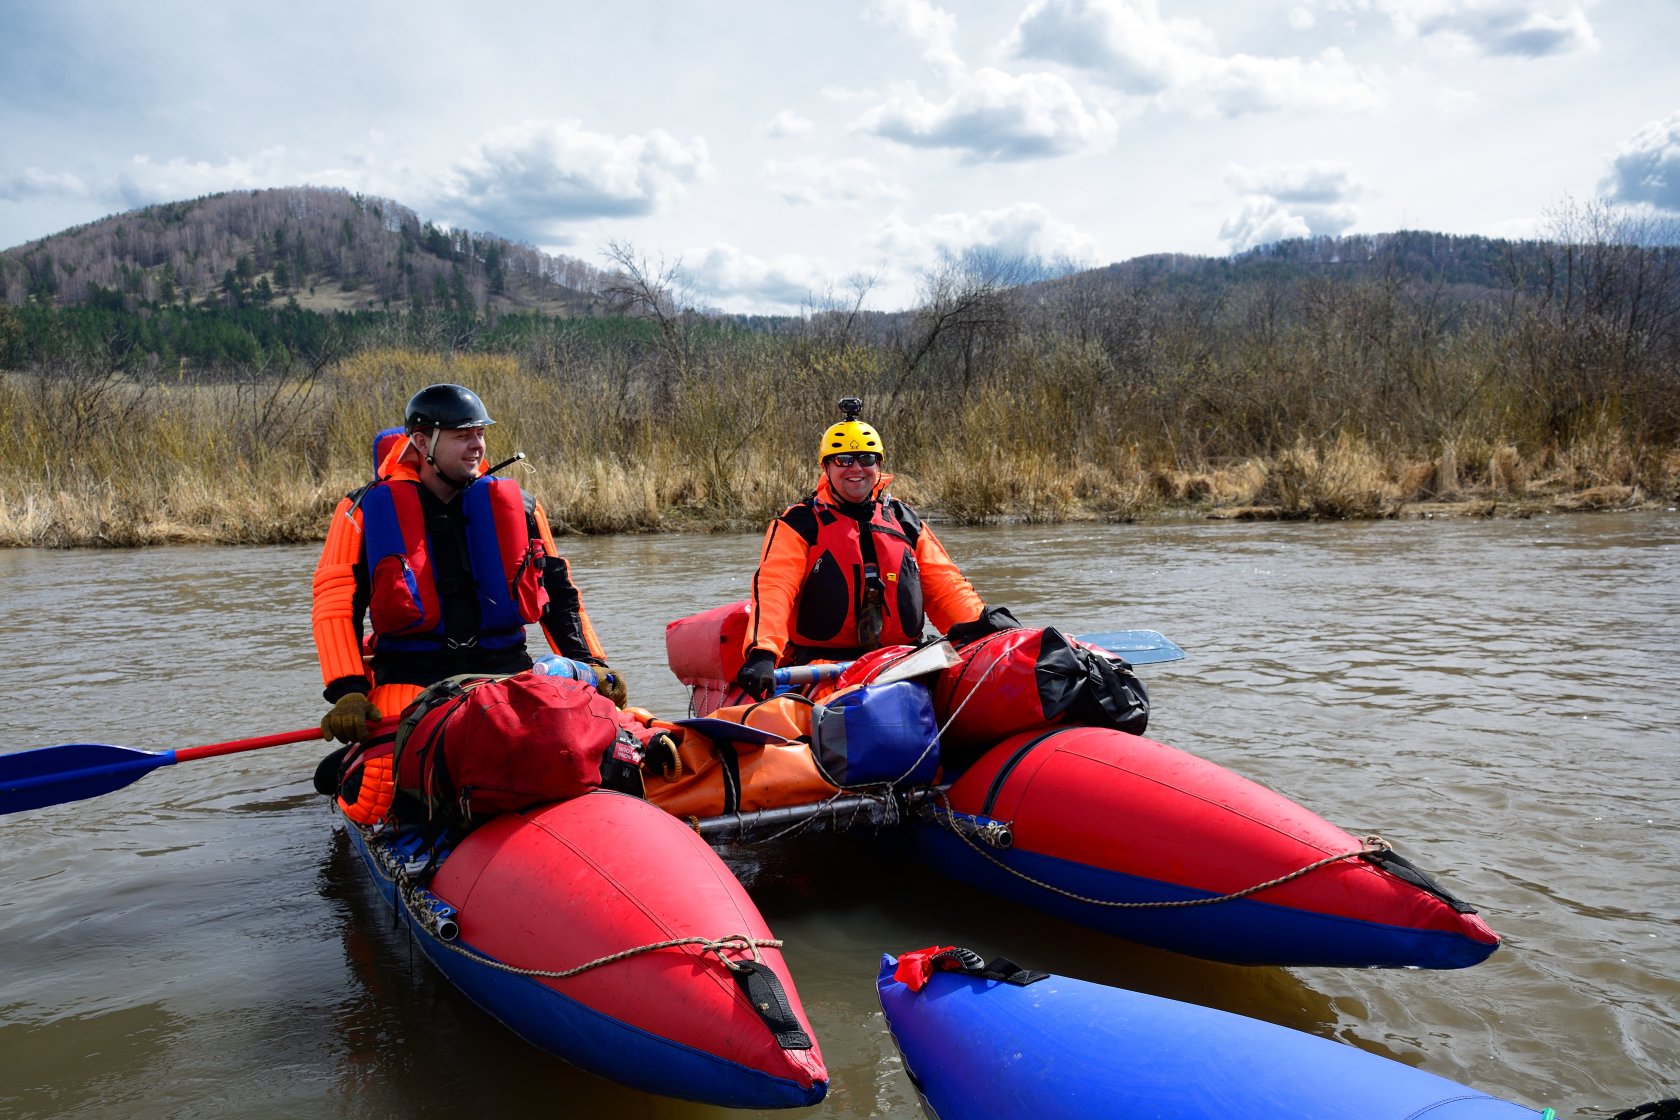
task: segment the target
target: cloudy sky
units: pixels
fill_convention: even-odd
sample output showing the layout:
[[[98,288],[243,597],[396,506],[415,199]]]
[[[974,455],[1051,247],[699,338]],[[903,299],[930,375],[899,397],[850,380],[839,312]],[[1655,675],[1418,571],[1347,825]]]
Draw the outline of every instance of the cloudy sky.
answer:
[[[438,223],[494,233],[601,265],[610,239],[682,270],[697,301],[731,310],[792,310],[850,292],[857,276],[872,279],[866,305],[884,309],[911,303],[921,271],[970,247],[1096,265],[1160,251],[1220,255],[1289,236],[1419,229],[1507,236],[1538,235],[1559,204],[1600,199],[1680,217],[1680,5],[1672,0],[920,0],[642,0],[632,3],[293,0],[272,6],[166,0],[0,0],[0,248],[143,205],[231,189],[310,184],[391,197]]]

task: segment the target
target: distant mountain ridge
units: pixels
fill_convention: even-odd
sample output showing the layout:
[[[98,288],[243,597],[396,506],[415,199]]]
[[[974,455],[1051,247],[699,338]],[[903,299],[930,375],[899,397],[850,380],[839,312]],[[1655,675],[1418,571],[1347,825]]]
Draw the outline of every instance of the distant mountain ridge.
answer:
[[[553,255],[496,235],[440,228],[397,201],[335,189],[304,186],[219,193],[115,215],[0,252],[0,305],[134,312],[143,308],[339,311],[436,309],[464,315],[521,311],[568,317],[614,314],[607,291],[623,277],[575,258]],[[1226,257],[1156,253],[1043,281],[1043,270],[1023,269],[1019,281],[1001,280],[1024,296],[1072,284],[1094,298],[1117,289],[1219,298],[1239,289],[1325,278],[1389,280],[1452,290],[1464,299],[1555,283],[1561,243],[1415,231],[1285,240]],[[788,318],[708,311],[758,326]],[[1582,242],[1624,243],[1590,228]],[[1674,259],[1672,245],[1650,259]]]
[[[477,313],[492,308],[563,314],[590,313],[608,274],[578,259],[553,255],[494,235],[439,228],[396,201],[335,189],[304,186],[218,193],[191,200],[159,204],[76,227],[0,253],[0,303],[122,307],[202,305],[237,307],[297,304],[318,311],[437,307]]]

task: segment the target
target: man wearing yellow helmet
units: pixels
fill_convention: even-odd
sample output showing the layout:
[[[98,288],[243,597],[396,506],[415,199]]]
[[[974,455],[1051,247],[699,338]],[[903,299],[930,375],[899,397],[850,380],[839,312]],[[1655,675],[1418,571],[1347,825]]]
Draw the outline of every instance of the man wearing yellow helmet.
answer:
[[[771,692],[774,667],[820,659],[845,660],[879,646],[919,642],[925,619],[956,640],[970,640],[997,629],[1020,625],[1005,608],[988,609],[933,533],[911,507],[886,493],[892,476],[882,471],[886,448],[877,430],[857,418],[863,402],[852,396],[839,402],[844,419],[824,431],[818,452],[822,473],[814,493],[786,510],[768,527],[752,586],[745,659],[736,684],[759,699]]]

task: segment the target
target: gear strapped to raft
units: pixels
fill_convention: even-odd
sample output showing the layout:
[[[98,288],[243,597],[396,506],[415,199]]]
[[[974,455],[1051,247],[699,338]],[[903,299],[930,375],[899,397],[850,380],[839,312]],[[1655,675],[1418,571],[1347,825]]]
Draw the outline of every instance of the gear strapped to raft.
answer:
[[[406,708],[396,732],[394,747],[397,788],[426,807],[427,817],[471,826],[495,815],[541,803],[566,800],[603,787],[642,797],[641,744],[619,723],[617,707],[584,681],[527,672],[504,677],[476,675],[453,676],[428,687]]]
[[[942,671],[931,686],[935,710],[942,722],[941,743],[961,761],[1012,734],[1052,725],[1105,727],[1141,736],[1147,728],[1149,712],[1148,690],[1123,659],[1082,645],[1055,628],[1006,628],[964,644],[956,649],[962,663]]]

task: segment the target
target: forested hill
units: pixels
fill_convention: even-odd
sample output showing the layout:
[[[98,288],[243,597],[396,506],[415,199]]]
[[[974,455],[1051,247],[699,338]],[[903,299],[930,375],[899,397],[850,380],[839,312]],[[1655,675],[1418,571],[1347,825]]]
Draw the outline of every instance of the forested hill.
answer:
[[[0,303],[135,310],[141,307],[207,306],[237,308],[297,306],[318,311],[439,308],[472,313],[493,309],[588,314],[606,274],[580,260],[552,255],[488,234],[441,229],[395,201],[324,188],[290,187],[225,193],[154,206],[100,220],[0,253]]]
[[[1114,368],[1134,369],[1150,348],[1183,339],[1188,362],[1219,332],[1245,344],[1337,334],[1358,318],[1357,338],[1387,338],[1406,315],[1425,339],[1529,318],[1557,325],[1593,354],[1611,336],[1642,353],[1674,354],[1680,343],[1680,241],[1591,207],[1576,212],[1554,240],[1506,240],[1415,231],[1288,240],[1232,256],[1155,255],[1071,273],[1034,261],[983,250],[926,262],[913,309],[889,312],[825,307],[810,315],[742,315],[678,305],[674,271],[653,275],[628,247],[607,246],[612,271],[486,234],[439,228],[397,202],[329,189],[297,187],[218,194],[117,215],[0,253],[0,370],[60,369],[78,362],[127,369],[167,369],[202,377],[261,369],[314,369],[369,342],[446,350],[553,352],[584,338],[623,349],[635,361],[651,345],[687,363],[693,334],[756,333],[870,345],[900,386],[947,364],[968,384],[981,368],[1062,336],[1101,341]]]
[[[1506,291],[1531,284],[1555,265],[1559,245],[1547,241],[1498,239],[1472,235],[1454,235],[1424,231],[1399,232],[1291,239],[1264,245],[1235,256],[1221,257],[1162,254],[1134,258],[1083,274],[1086,282],[1169,291],[1202,290],[1223,295],[1236,288],[1271,282],[1327,277],[1355,280],[1376,279],[1454,288],[1463,293],[1476,290]]]
[[[472,316],[523,311],[571,316],[603,313],[602,293],[619,277],[578,259],[554,255],[489,234],[439,228],[396,201],[325,188],[292,187],[217,194],[117,215],[0,252],[0,305],[133,311],[166,308],[334,311],[433,310]],[[1070,279],[1091,294],[1117,288],[1225,298],[1236,288],[1329,276],[1347,279],[1382,278],[1472,291],[1504,291],[1541,281],[1556,260],[1556,244],[1409,231],[1281,241],[1234,256],[1153,255],[1095,268]],[[1026,263],[988,258],[978,270],[993,282],[1030,291],[1045,272]]]

